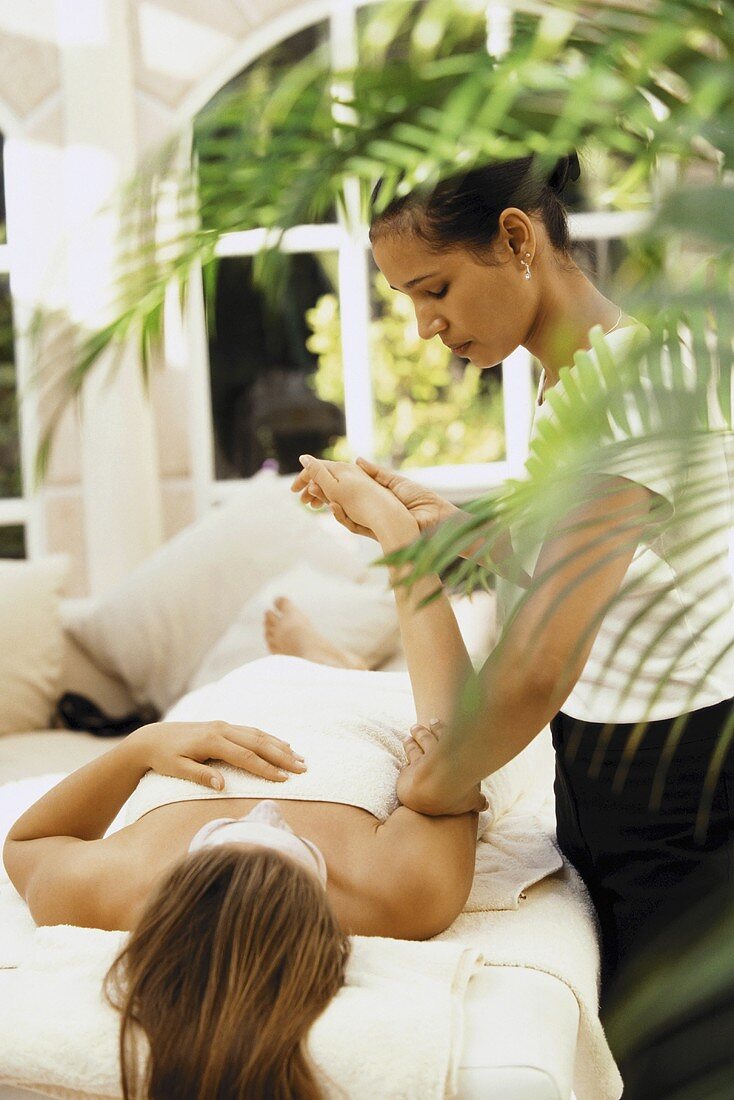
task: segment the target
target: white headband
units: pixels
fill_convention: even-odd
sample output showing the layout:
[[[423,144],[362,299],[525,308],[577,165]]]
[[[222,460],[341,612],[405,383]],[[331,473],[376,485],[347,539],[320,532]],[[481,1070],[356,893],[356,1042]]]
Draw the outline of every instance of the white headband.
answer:
[[[207,847],[230,843],[247,843],[278,850],[316,874],[325,887],[327,880],[327,869],[323,855],[317,846],[305,838],[295,834],[282,816],[276,803],[271,800],[263,800],[248,814],[238,819],[232,818],[215,819],[206,823],[193,837],[189,845],[189,853]]]

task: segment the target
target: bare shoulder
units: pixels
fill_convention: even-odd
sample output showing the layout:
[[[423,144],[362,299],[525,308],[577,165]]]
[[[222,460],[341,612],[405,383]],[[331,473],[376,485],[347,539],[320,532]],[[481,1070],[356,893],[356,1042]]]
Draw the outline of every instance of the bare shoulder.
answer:
[[[476,818],[469,814],[453,817],[428,817],[401,806],[376,830],[373,850],[364,867],[364,888],[391,929],[379,934],[411,939],[426,939],[446,929],[460,913],[471,889],[476,847]]]
[[[138,892],[136,876],[125,847],[112,838],[89,841],[68,837],[47,838],[54,844],[38,862],[27,883],[25,898],[35,922],[40,925],[66,924],[114,930],[128,927],[125,916]]]

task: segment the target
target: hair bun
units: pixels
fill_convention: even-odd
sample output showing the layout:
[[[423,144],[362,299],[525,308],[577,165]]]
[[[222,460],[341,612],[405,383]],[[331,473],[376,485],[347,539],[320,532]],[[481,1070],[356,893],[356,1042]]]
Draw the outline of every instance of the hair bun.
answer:
[[[557,162],[548,180],[548,186],[559,196],[564,190],[569,182],[578,180],[581,173],[579,158],[575,151],[565,156],[562,156]]]

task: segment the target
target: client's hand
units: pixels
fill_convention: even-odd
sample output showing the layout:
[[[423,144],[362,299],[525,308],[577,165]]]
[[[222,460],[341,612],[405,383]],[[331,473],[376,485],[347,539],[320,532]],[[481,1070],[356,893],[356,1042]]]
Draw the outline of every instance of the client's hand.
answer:
[[[401,771],[397,783],[397,796],[403,806],[431,816],[453,816],[470,812],[482,812],[488,808],[488,801],[481,791],[481,784],[477,784],[467,792],[449,800],[445,804],[429,803],[421,789],[421,773],[425,778],[427,768],[430,769],[430,758],[438,743],[444,727],[441,721],[433,718],[428,726],[414,725],[411,729],[411,735],[404,743],[408,762]]]
[[[221,721],[206,722],[160,722],[141,727],[129,736],[147,767],[160,774],[189,780],[220,790],[225,786],[221,772],[207,761],[218,760],[279,783],[289,778],[286,770],[298,773],[307,770],[303,760],[282,740],[249,726],[237,726]]]
[[[304,454],[300,460],[304,466],[304,472],[322,495],[337,519],[351,530],[377,537],[391,517],[409,517],[408,511],[394,495],[354,464],[320,460]]]
[[[448,502],[431,490],[401,475],[362,458],[358,458],[355,463],[377,483],[392,493],[411,514],[418,524],[421,534],[461,511],[456,506]],[[314,506],[328,504],[327,499],[317,483],[310,476],[305,467],[303,472],[297,475],[291,487],[292,492],[300,492],[302,502]],[[372,531],[366,528],[357,529],[354,524],[344,523],[349,529],[369,537],[375,537]],[[326,460],[320,460],[329,470],[333,466],[344,465]]]

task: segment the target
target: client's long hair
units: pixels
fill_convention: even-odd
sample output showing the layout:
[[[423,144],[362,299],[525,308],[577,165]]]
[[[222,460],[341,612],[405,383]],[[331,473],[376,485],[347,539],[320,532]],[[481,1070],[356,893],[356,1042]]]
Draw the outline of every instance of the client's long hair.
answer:
[[[308,871],[266,849],[240,850],[229,844],[186,855],[161,884],[105,978],[105,996],[121,1012],[120,1053],[124,1100],[321,1100],[322,1096],[304,1047],[308,1030],[343,984],[350,943],[337,924],[323,888]],[[139,1043],[141,1028],[149,1049]]]

